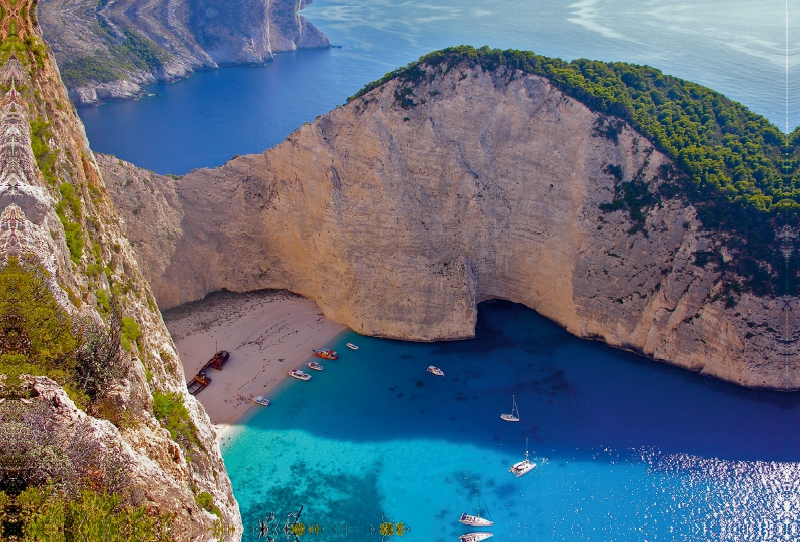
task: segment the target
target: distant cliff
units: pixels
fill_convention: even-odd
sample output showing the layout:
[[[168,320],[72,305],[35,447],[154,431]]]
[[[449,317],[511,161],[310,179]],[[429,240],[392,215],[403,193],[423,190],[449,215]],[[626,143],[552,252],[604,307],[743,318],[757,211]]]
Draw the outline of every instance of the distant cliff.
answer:
[[[270,60],[275,52],[329,47],[329,39],[296,12],[309,4],[311,0],[40,0],[39,17],[45,38],[54,52],[72,101],[80,105],[141,95],[143,85],[157,81],[171,81],[191,75],[195,70],[213,68],[229,64],[258,64]]]
[[[178,179],[157,176],[110,157],[100,157],[99,166],[162,310],[220,290],[288,289],[315,300],[327,316],[363,334],[424,341],[473,337],[478,303],[495,297],[523,303],[580,337],[590,338],[745,386],[800,389],[800,373],[790,370],[797,357],[796,297],[763,294],[736,286],[738,277],[724,265],[731,260],[729,235],[708,229],[698,218],[698,209],[680,190],[680,167],[622,119],[594,111],[557,88],[549,79],[504,66],[487,67],[457,57],[446,65],[421,64],[409,69],[409,77],[389,77],[346,104],[290,135],[285,142],[262,154],[237,157],[218,169],[200,169]]]

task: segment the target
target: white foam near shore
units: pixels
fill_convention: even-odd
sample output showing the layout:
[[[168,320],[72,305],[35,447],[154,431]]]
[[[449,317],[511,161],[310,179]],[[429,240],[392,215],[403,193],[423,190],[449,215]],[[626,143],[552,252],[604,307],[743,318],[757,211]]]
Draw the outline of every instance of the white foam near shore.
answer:
[[[266,290],[241,294],[223,292],[214,294],[201,301],[187,304],[165,312],[164,319],[177,347],[187,379],[191,379],[218,349],[230,351],[230,358],[221,371],[209,369],[205,372],[212,380],[211,384],[197,395],[215,427],[218,441],[231,433],[237,422],[251,407],[263,408],[251,402],[253,396],[262,395],[269,398],[272,391],[287,378],[289,370],[303,366],[314,348],[323,348],[348,327],[326,319],[314,302],[286,291]]]

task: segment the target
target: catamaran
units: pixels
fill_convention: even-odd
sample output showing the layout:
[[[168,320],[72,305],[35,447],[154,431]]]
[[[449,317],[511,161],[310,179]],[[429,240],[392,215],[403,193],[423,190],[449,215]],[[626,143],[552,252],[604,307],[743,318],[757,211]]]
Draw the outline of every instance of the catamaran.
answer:
[[[537,466],[536,462],[531,462],[529,458],[528,445],[528,440],[526,437],[526,446],[525,459],[522,461],[516,463],[510,467],[509,472],[513,472],[517,478],[528,473],[536,468]]]
[[[517,406],[515,400],[515,398],[512,394],[512,414],[501,414],[501,418],[506,421],[511,422],[519,422],[519,414]]]
[[[483,532],[474,532],[459,536],[459,542],[479,542],[487,539],[493,537],[493,533]]]

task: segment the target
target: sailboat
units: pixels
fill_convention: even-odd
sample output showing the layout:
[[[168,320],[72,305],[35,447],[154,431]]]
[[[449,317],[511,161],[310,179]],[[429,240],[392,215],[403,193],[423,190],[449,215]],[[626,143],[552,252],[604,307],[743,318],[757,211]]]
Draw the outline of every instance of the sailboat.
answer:
[[[459,536],[459,542],[480,542],[489,538],[493,537],[493,533],[483,532],[474,532]]]
[[[525,459],[522,461],[516,463],[510,467],[509,472],[513,472],[517,478],[523,475],[528,473],[536,468],[537,464],[535,462],[531,462],[529,458],[528,445],[528,440],[526,437],[526,446]]]
[[[512,395],[512,414],[501,414],[501,418],[506,421],[513,422],[519,422],[519,414],[517,406],[515,401],[515,397]]]
[[[494,522],[492,520],[484,518],[480,516],[480,499],[479,497],[478,510],[477,514],[473,515],[468,514],[464,513],[460,515],[459,521],[464,524],[472,526],[483,527],[487,527],[492,526]]]

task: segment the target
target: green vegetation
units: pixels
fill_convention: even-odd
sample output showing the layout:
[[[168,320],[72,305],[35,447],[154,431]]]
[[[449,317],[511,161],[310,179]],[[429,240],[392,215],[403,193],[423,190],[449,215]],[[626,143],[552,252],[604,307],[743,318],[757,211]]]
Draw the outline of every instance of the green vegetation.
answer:
[[[213,502],[213,497],[207,492],[202,492],[195,496],[195,501],[198,505],[200,507],[215,515],[222,520],[222,514],[220,510]]]
[[[124,349],[131,352],[133,345],[141,338],[141,333],[137,322],[133,318],[127,317],[122,317],[122,328],[121,343]]]
[[[402,83],[395,95],[399,107],[406,108],[418,105],[422,100],[415,101],[417,87],[453,70],[467,70],[478,66],[510,81],[521,73],[544,76],[557,88],[604,116],[594,132],[615,142],[622,125],[615,118],[624,120],[674,162],[679,170],[662,172],[661,178],[671,185],[658,194],[648,188],[649,179],[624,179],[619,174],[616,198],[605,210],[624,209],[630,213],[634,232],[644,230],[645,211],[657,203],[663,195],[683,197],[694,205],[705,228],[718,233],[719,239],[735,257],[726,264],[720,257],[714,263],[724,273],[727,291],[734,291],[741,279],[745,288],[761,295],[795,294],[800,280],[786,280],[786,269],[775,232],[779,222],[797,224],[800,211],[800,179],[797,156],[800,145],[800,128],[788,138],[767,120],[708,88],[667,75],[654,68],[623,63],[606,63],[581,59],[569,62],[521,51],[480,49],[463,46],[434,52],[367,85],[348,101],[357,99],[391,79]],[[469,76],[463,71],[460,80]]]
[[[163,393],[159,391],[153,391],[153,415],[158,419],[162,426],[168,430],[173,440],[177,442],[187,449],[192,445],[199,447],[200,444],[195,434],[197,430],[190,418],[180,393],[175,392]]]
[[[153,72],[161,69],[170,57],[169,53],[161,49],[150,39],[134,29],[128,28],[123,30],[122,42],[109,33],[101,24],[109,44],[107,56],[102,54],[65,61],[60,67],[62,78],[67,86],[74,87],[93,83],[104,83],[125,78],[126,72],[137,70]]]
[[[11,522],[6,522],[7,529],[11,527],[23,535],[18,539],[25,541],[67,542],[73,540],[92,542],[136,541],[151,542],[172,540],[169,534],[171,519],[169,515],[159,515],[149,512],[146,507],[139,507],[128,504],[117,494],[110,494],[100,491],[84,490],[77,499],[69,499],[52,489],[31,487],[21,493],[16,499],[20,512],[12,527]]]
[[[55,169],[55,163],[58,156],[58,149],[54,150],[50,148],[48,143],[53,136],[49,123],[40,117],[31,120],[31,144],[39,169],[45,178],[51,185],[55,186],[57,182],[57,177]]]

